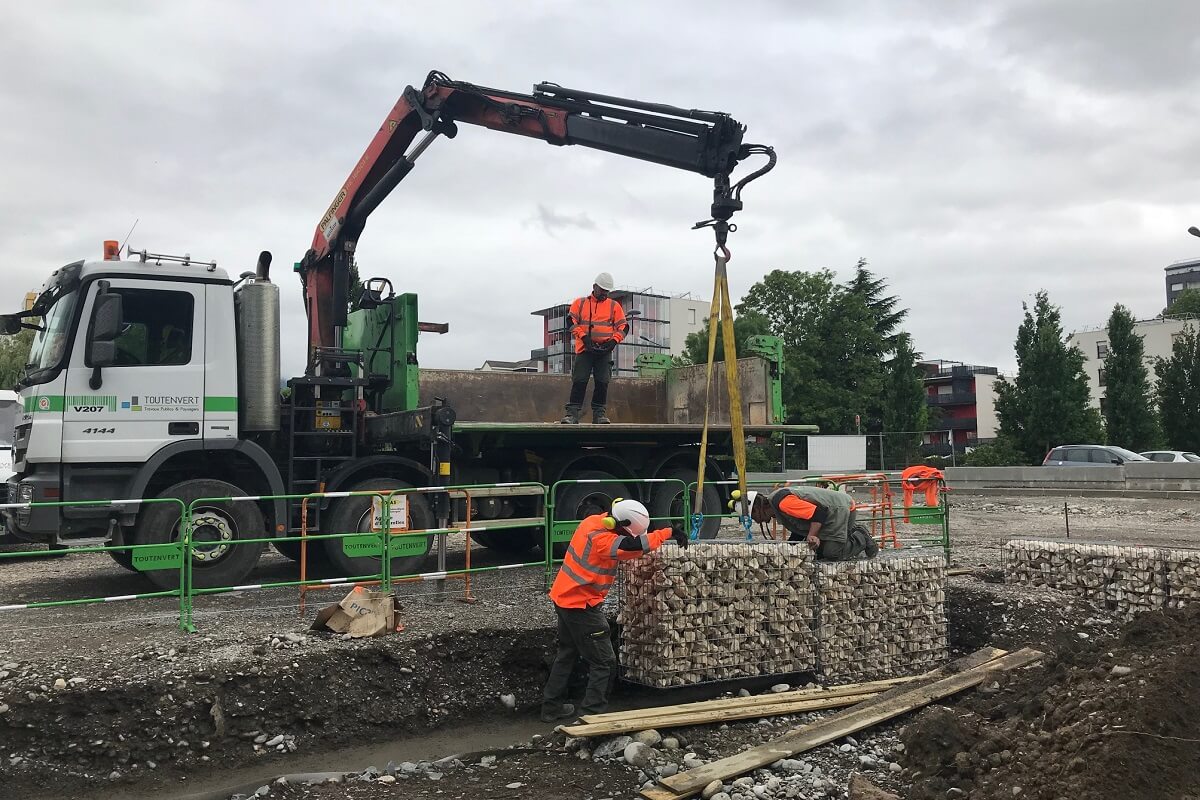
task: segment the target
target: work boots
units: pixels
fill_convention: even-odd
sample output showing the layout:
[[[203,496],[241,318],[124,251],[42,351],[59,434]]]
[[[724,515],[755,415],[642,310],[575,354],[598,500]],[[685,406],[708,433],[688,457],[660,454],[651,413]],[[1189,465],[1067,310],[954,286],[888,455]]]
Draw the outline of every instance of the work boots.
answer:
[[[580,405],[567,404],[566,409],[566,413],[560,421],[561,424],[580,424],[580,419],[582,408]]]
[[[607,417],[605,407],[601,406],[592,406],[592,420],[593,424],[611,424],[611,420]]]

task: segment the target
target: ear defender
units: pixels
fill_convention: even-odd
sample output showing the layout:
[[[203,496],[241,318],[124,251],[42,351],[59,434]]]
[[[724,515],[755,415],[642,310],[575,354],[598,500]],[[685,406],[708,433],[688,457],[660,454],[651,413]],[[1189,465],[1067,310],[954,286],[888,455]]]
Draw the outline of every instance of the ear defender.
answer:
[[[612,516],[607,516],[601,521],[604,527],[609,530],[615,530],[617,523],[616,519]],[[614,506],[624,498],[617,497],[612,500]]]

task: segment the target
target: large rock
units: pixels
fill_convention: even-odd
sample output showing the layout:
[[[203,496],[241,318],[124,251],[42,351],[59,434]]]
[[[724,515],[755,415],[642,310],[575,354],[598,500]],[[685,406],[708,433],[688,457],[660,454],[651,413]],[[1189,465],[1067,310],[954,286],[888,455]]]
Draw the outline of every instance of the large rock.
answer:
[[[651,729],[636,733],[633,738],[635,742],[641,743],[651,747],[656,747],[663,741],[663,737],[655,730]]]
[[[641,742],[634,741],[630,743],[624,748],[623,755],[625,762],[631,765],[643,769],[649,768],[654,759],[656,752],[653,748]]]
[[[598,760],[609,759],[615,759],[622,756],[627,746],[632,742],[632,738],[628,736],[619,736],[600,745],[593,750],[593,757]]]
[[[851,775],[849,786],[849,800],[900,800],[899,796],[881,789],[859,774]]]

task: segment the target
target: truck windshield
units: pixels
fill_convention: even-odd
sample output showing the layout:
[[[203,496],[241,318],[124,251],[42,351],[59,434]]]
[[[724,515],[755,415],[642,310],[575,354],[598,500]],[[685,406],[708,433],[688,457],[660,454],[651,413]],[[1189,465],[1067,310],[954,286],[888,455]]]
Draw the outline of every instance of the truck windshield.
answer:
[[[46,313],[41,322],[42,329],[36,332],[31,347],[23,383],[30,384],[39,383],[49,379],[54,370],[60,365],[66,353],[70,326],[78,296],[78,290],[72,290],[60,296]]]

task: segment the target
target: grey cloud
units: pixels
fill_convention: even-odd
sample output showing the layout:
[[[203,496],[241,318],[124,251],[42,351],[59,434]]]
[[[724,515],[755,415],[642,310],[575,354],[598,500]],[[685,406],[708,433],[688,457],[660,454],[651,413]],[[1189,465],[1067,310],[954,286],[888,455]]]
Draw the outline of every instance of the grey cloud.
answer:
[[[549,235],[556,236],[559,232],[572,229],[587,231],[597,231],[598,227],[595,221],[585,212],[580,212],[576,214],[560,213],[542,203],[537,203],[535,214],[526,223],[539,226]]]
[[[286,371],[301,369],[303,316],[298,282],[285,267],[306,251],[318,219],[402,90],[436,67],[454,78],[524,92],[540,80],[637,99],[727,111],[749,126],[748,139],[777,146],[777,170],[747,189],[729,271],[737,296],[772,268],[848,270],[864,254],[908,307],[917,347],[929,355],[1010,366],[1021,301],[1046,286],[1070,325],[1101,324],[1118,298],[1146,316],[1163,306],[1162,266],[1196,252],[1183,229],[1200,221],[1200,181],[1190,164],[1199,147],[1196,4],[1189,2],[1121,3],[791,2],[751,0],[732,13],[716,2],[642,4],[456,3],[456,18],[382,2],[357,3],[353,15],[320,3],[180,2],[14,6],[0,38],[6,125],[0,128],[0,224],[11,305],[61,263],[98,255],[102,239],[121,236],[139,216],[134,245],[216,259],[233,272],[250,267],[259,249],[273,250],[283,291]],[[423,365],[476,367],[486,358],[518,358],[541,341],[539,321],[528,312],[580,294],[597,270],[610,269],[620,282],[705,294],[712,288],[711,234],[689,228],[707,215],[711,183],[699,176],[578,148],[559,148],[464,126],[456,140],[438,142],[372,218],[358,249],[364,274],[383,275],[420,296],[422,318],[451,323],[451,335],[421,339]]]

